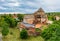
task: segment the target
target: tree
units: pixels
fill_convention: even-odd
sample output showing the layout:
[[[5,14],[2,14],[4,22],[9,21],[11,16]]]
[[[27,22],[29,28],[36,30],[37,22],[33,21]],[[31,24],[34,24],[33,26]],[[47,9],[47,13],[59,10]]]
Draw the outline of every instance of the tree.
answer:
[[[49,25],[49,27],[43,31],[41,35],[45,40],[46,41],[60,41],[60,21],[56,21],[51,25]]]
[[[54,16],[48,15],[48,20],[50,20],[54,21],[54,19],[55,21]]]
[[[22,14],[18,14],[18,18],[21,22],[23,19],[24,15]]]
[[[23,39],[27,39],[28,38],[28,34],[26,30],[24,28],[20,33],[20,38]]]
[[[17,26],[17,22],[14,18],[7,16],[4,18],[7,23],[8,23],[10,27],[16,27]]]
[[[5,22],[3,22],[2,26],[1,24],[2,30],[2,34],[5,38],[6,35],[8,35],[9,31],[9,25]]]
[[[5,22],[7,21],[3,20],[6,18],[2,17],[0,19],[0,26],[2,29],[2,34],[5,38],[6,34],[7,36],[9,32],[9,24]]]
[[[2,35],[4,36],[8,35],[9,31],[10,30],[6,27],[5,26],[2,30]]]

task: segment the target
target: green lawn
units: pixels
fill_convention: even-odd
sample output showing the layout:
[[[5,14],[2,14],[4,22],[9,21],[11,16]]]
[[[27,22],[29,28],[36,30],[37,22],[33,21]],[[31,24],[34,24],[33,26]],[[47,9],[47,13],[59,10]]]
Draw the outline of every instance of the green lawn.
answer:
[[[44,41],[42,37],[39,36],[35,37],[31,37],[25,40],[20,39],[19,36],[19,29],[15,28],[11,28],[9,29],[10,31],[6,38],[3,38],[3,41]],[[12,34],[9,33],[13,32],[12,33]]]

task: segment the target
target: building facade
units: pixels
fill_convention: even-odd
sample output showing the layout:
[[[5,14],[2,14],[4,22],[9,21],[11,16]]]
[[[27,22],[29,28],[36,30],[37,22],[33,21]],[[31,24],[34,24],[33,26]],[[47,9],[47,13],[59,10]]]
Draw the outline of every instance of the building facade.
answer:
[[[35,30],[35,28],[39,28],[43,26],[45,24],[46,24],[48,19],[47,16],[42,8],[39,9],[39,10],[32,14],[25,15],[22,22],[20,24],[20,31],[22,28],[26,28],[29,32],[27,33],[32,32],[36,33],[34,32]]]
[[[23,23],[32,24],[32,25],[37,26],[37,28],[41,27],[42,24],[46,24],[47,20],[48,20],[47,16],[42,8],[39,9],[39,10],[32,14],[25,15],[23,19]],[[25,24],[23,24],[23,25],[24,25]]]

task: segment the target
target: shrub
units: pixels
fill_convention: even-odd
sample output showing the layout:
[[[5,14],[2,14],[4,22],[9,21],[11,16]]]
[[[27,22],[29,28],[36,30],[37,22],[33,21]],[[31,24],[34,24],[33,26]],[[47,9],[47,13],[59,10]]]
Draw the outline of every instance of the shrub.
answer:
[[[41,35],[45,40],[46,41],[60,41],[60,23],[59,25],[60,22],[59,21],[55,21],[52,25],[49,25],[49,27],[43,31]]]
[[[8,23],[10,27],[16,27],[17,26],[17,22],[14,18],[7,16],[3,19],[7,22],[5,23]]]
[[[4,29],[3,27],[2,34],[4,36],[8,35],[9,31],[6,27]]]
[[[55,21],[54,16],[48,16],[48,20],[50,20],[54,21],[54,19]]]
[[[17,15],[19,20],[22,21],[24,16],[24,14],[19,14]]]
[[[28,34],[26,30],[25,29],[21,29],[23,30],[20,32],[20,38],[23,39],[27,39],[28,38]]]
[[[41,30],[38,28],[35,29],[36,33],[37,36],[41,34]]]
[[[34,29],[37,31],[35,32],[40,32],[42,31],[38,28]]]
[[[8,35],[9,31],[9,27],[7,23],[4,22],[3,26],[2,24],[2,35],[4,36]]]

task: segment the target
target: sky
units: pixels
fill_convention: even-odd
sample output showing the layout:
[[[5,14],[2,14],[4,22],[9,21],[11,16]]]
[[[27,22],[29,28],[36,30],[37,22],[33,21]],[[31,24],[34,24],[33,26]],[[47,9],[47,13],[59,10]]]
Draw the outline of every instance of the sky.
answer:
[[[46,12],[60,12],[60,0],[0,0],[0,12],[15,12],[28,13],[33,13],[39,9],[40,8],[44,8],[42,9]]]

